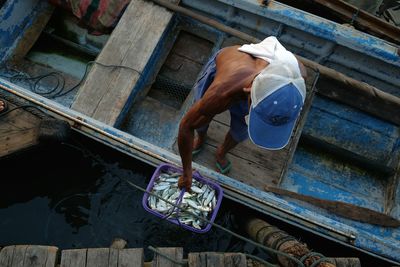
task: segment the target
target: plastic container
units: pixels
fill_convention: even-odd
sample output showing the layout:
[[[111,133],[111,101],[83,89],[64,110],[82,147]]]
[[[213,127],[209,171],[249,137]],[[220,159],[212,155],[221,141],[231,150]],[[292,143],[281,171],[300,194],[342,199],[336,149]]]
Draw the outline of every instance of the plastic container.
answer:
[[[159,176],[161,172],[176,172],[183,173],[182,169],[172,165],[168,164],[163,164],[158,166],[153,175],[146,189],[147,192],[143,195],[142,204],[144,209],[150,213],[167,220],[188,230],[198,233],[204,233],[208,232],[211,228],[212,224],[208,222],[202,229],[198,229],[180,222],[175,218],[167,218],[168,216],[150,208],[148,204],[148,200],[150,195],[151,194],[147,193],[152,191],[154,184],[156,180]],[[216,183],[209,180],[203,177],[197,172],[193,172],[192,178],[196,180],[202,184],[207,184],[216,191],[216,195],[217,201],[214,209],[213,209],[211,214],[209,214],[207,219],[211,222],[214,222],[218,211],[221,204],[223,195],[223,191],[221,187]],[[182,190],[175,204],[178,205],[180,204],[183,198],[184,190]],[[178,208],[173,209],[177,211],[179,216],[180,209]]]

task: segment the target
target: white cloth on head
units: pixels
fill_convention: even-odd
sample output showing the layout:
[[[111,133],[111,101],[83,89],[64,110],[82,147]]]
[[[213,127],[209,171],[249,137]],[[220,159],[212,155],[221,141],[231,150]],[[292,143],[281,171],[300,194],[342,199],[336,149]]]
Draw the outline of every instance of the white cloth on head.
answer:
[[[257,58],[260,58],[270,63],[259,75],[257,75],[253,83],[253,87],[257,90],[251,89],[252,105],[257,105],[260,101],[280,88],[290,83],[293,83],[302,95],[304,101],[306,93],[304,79],[302,78],[300,69],[296,57],[281,44],[274,35],[266,38],[261,42],[257,44],[247,44],[238,48],[239,51],[247,53]]]
[[[300,73],[300,69],[296,57],[289,51],[278,41],[276,37],[272,36],[266,38],[261,42],[257,44],[245,44],[238,48],[239,51],[247,53],[257,58],[260,58],[270,63],[271,63],[275,60],[283,61],[289,64],[293,64],[293,68],[294,66]]]

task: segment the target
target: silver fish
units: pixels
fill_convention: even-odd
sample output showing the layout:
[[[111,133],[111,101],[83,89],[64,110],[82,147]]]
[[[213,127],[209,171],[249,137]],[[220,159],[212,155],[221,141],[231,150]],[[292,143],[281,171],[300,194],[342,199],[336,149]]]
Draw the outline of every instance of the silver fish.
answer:
[[[177,173],[173,173],[169,175],[171,179],[172,178],[176,178],[181,176],[183,174],[179,173],[175,172]]]
[[[150,195],[149,200],[148,202],[151,209],[155,209],[156,207],[156,198],[155,196],[151,196]]]
[[[192,226],[197,229],[202,229],[201,226],[200,221],[197,220],[197,221],[192,222]]]
[[[192,191],[198,194],[201,194],[205,192],[200,188],[196,186],[192,186],[191,189]]]
[[[157,191],[164,190],[170,187],[170,185],[155,185],[153,188],[153,190]]]
[[[172,217],[177,219],[181,223],[191,226],[197,229],[201,229],[207,223],[195,216],[207,218],[215,207],[216,203],[216,192],[210,185],[202,183],[193,178],[191,192],[186,192],[184,193],[180,204],[181,210],[177,209],[173,206],[154,196],[150,196],[148,203],[150,207],[162,214],[166,214],[170,218]],[[170,202],[175,204],[182,191],[177,186],[179,177],[182,174],[177,172],[169,173],[161,172],[154,184],[153,189],[153,193]]]
[[[211,191],[210,192],[205,200],[204,199],[203,206],[209,206],[207,205],[211,202],[215,195],[215,191],[213,190]]]

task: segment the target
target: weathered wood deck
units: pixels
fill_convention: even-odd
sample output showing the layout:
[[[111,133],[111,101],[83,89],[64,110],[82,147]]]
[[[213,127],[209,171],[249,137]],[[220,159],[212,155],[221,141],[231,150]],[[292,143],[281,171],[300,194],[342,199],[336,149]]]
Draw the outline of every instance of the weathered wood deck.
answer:
[[[177,267],[182,265],[173,262],[159,254],[155,254],[152,262],[144,262],[143,248],[115,249],[117,248],[95,248],[71,249],[59,251],[58,247],[50,246],[18,245],[4,247],[0,252],[0,267],[53,267],[57,266],[62,267],[134,267],[141,266],[164,267]],[[157,248],[157,250],[178,262],[187,262],[189,267],[217,267],[221,266],[232,267],[246,267],[247,263],[246,256],[241,253],[223,253],[211,252],[189,253],[187,260],[183,258],[183,248],[178,247],[176,248]]]

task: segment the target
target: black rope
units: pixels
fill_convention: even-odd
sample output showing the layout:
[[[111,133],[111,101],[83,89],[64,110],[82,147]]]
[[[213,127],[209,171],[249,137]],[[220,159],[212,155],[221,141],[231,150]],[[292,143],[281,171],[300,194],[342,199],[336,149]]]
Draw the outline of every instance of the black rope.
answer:
[[[13,69],[6,67],[2,67],[8,72],[16,72],[18,73],[10,76],[4,75],[0,75],[0,77],[7,78],[12,82],[19,81],[26,82],[30,85],[30,90],[35,93],[51,99],[58,98],[66,95],[73,91],[81,85],[85,79],[88,73],[89,66],[95,64],[99,65],[106,68],[119,68],[128,69],[142,75],[142,72],[128,66],[111,64],[109,65],[94,61],[90,61],[85,64],[85,71],[79,82],[69,89],[65,90],[65,77],[59,72],[50,72],[46,74],[35,76],[30,77],[25,74]],[[47,78],[51,78],[55,79],[56,84],[48,90],[44,90],[41,86],[40,83]]]
[[[262,227],[256,232],[255,236],[256,240],[259,240],[259,236],[257,236],[261,233],[260,232],[269,228],[276,227],[271,225],[267,225]]]
[[[310,257],[316,256],[321,258],[315,261],[314,261],[310,267],[316,267],[318,264],[323,262],[332,263],[332,261],[324,256],[324,255],[320,253],[314,252],[310,252],[304,255],[300,258],[300,261],[304,264],[305,264],[305,260],[309,258]]]
[[[89,65],[95,64],[99,65],[103,67],[110,68],[120,68],[133,70],[135,72],[141,75],[143,73],[131,67],[122,65],[116,65],[110,64],[112,65],[105,64],[98,62],[94,61],[90,61],[86,63],[85,70],[84,74],[78,83],[70,89],[54,97],[60,97],[65,95],[68,94],[74,90],[79,86],[80,86],[82,82],[83,82],[87,75]]]
[[[275,234],[279,233],[283,233],[286,234],[286,232],[284,232],[284,231],[277,228],[275,229],[277,230],[274,230],[265,235],[263,240],[263,244],[265,244],[268,239]]]
[[[275,248],[275,249],[279,250],[280,246],[285,243],[289,241],[297,241],[297,239],[292,236],[291,236],[286,233],[285,234],[287,235],[283,235],[275,240],[274,241],[271,245],[271,247]]]
[[[0,113],[0,118],[14,111],[23,108],[21,109],[29,108],[33,108],[37,110],[38,110],[44,114],[46,114],[45,112],[36,106],[32,105],[20,105],[22,106],[18,106],[14,108],[4,111]]]

